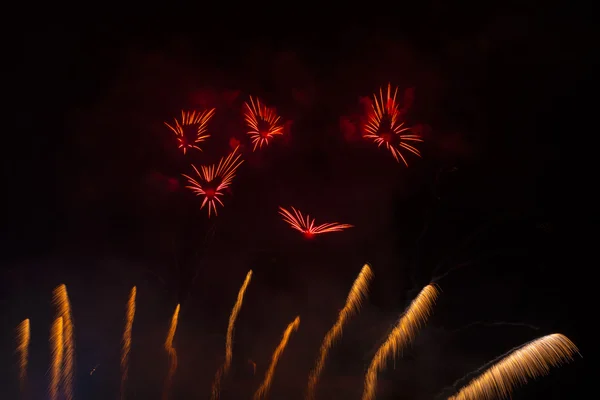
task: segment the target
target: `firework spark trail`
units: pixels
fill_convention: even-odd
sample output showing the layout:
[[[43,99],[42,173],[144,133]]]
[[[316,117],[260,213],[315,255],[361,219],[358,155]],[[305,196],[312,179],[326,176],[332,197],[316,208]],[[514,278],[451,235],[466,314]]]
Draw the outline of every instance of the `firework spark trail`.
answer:
[[[236,320],[242,305],[245,292],[250,282],[252,275],[252,269],[247,274],[245,279],[238,293],[237,299],[230,316],[228,326],[226,337],[226,345],[225,360],[222,366],[217,371],[212,388],[212,399],[219,399],[221,379],[229,372],[232,360],[232,352],[234,329]]]
[[[376,353],[369,367],[365,377],[365,385],[362,400],[374,400],[377,387],[377,374],[385,367],[386,363],[391,355],[395,355],[409,344],[415,337],[419,329],[426,322],[432,311],[432,308],[439,293],[439,291],[436,286],[430,284],[425,287],[412,302]]]
[[[272,356],[271,363],[265,375],[264,380],[261,385],[255,393],[253,397],[254,400],[258,400],[264,398],[267,394],[270,388],[272,381],[277,364],[280,357],[283,353],[286,347],[290,337],[292,333],[298,329],[300,322],[300,318],[301,317],[297,316],[294,321],[289,324],[284,332],[284,333],[280,342]]]
[[[53,302],[58,311],[57,316],[62,317],[64,349],[64,356],[62,374],[62,383],[64,395],[66,400],[73,400],[73,391],[75,364],[75,353],[74,330],[71,314],[71,308],[66,286],[63,283],[54,289],[53,296]]]
[[[491,366],[457,393],[449,398],[449,400],[477,400],[482,399],[489,400],[510,397],[512,392],[517,386],[526,384],[529,378],[536,378],[548,374],[551,367],[556,367],[573,360],[573,356],[579,352],[575,344],[562,334],[552,334],[537,339],[510,351],[500,358],[493,361]],[[481,372],[489,363],[475,372]]]
[[[185,155],[187,150],[193,148],[202,151],[202,149],[197,144],[204,141],[210,137],[210,135],[206,134],[208,123],[215,113],[215,108],[203,111],[187,111],[189,112],[182,111],[181,121],[176,118],[173,126],[165,122],[165,124],[170,130],[174,132],[179,143],[178,147],[182,149]],[[195,127],[196,127],[194,134],[194,138],[188,138],[184,129],[186,127]]]
[[[391,153],[397,162],[401,160],[408,168],[408,164],[401,150],[406,150],[420,157],[420,151],[406,142],[423,142],[422,138],[418,135],[414,134],[405,134],[405,132],[409,132],[413,129],[405,126],[405,122],[401,120],[401,113],[396,99],[398,88],[396,88],[392,96],[391,87],[389,83],[385,97],[382,89],[379,90],[379,100],[376,94],[373,97],[372,111],[367,115],[367,121],[364,127],[366,132],[364,137],[370,139],[380,147],[385,144],[386,147]]]
[[[342,335],[342,331],[345,324],[353,315],[357,313],[363,301],[367,295],[368,286],[373,276],[372,271],[368,264],[365,264],[355,281],[349,293],[344,307],[340,312],[337,320],[333,327],[328,331],[322,343],[318,360],[315,367],[309,376],[306,400],[313,400],[315,397],[315,390],[320,376],[324,368],[326,359],[330,349],[336,340]]]
[[[257,147],[261,150],[263,145],[268,145],[269,141],[273,139],[276,135],[283,135],[284,127],[280,122],[280,118],[276,113],[274,109],[261,104],[260,100],[257,97],[256,102],[250,95],[250,103],[246,102],[245,105],[244,118],[249,129],[247,133],[249,135],[254,146],[252,151],[255,151]]]
[[[236,154],[238,146],[227,157],[221,158],[217,165],[201,166],[199,171],[193,164],[192,167],[199,179],[195,179],[185,174],[181,174],[188,179],[189,186],[185,186],[190,189],[198,196],[204,196],[201,209],[208,204],[208,215],[211,216],[211,210],[217,215],[216,204],[224,205],[219,196],[223,196],[223,191],[231,185],[237,169],[243,162],[240,154]]]
[[[57,317],[54,322],[51,329],[51,334],[50,338],[52,359],[51,358],[49,395],[51,400],[58,400],[60,386],[62,373],[63,359],[64,352],[63,323],[62,317]]]
[[[282,207],[279,207],[279,213],[283,218],[283,220],[289,224],[292,228],[303,233],[306,238],[310,239],[319,234],[342,231],[342,230],[353,227],[353,225],[345,224],[340,224],[336,222],[323,224],[315,226],[315,218],[311,219],[309,215],[304,216],[301,212],[293,207],[291,207],[293,214],[289,211]]]
[[[137,290],[135,285],[131,290],[127,306],[126,321],[122,339],[121,365],[121,388],[120,386],[121,399],[125,399],[125,384],[127,379],[129,368],[129,356],[131,347],[132,331],[136,308],[136,298]]]
[[[177,304],[176,308],[172,317],[170,328],[164,345],[165,349],[169,356],[170,362],[170,366],[165,384],[163,395],[163,400],[167,400],[169,397],[169,393],[173,378],[175,374],[177,367],[177,354],[176,350],[173,346],[173,342],[177,327],[178,321],[178,317],[180,309],[180,304]]]
[[[30,319],[25,319],[18,325],[17,330],[17,351],[19,354],[19,377],[20,387],[22,392],[25,390],[27,377],[28,357],[31,333],[30,332]]]

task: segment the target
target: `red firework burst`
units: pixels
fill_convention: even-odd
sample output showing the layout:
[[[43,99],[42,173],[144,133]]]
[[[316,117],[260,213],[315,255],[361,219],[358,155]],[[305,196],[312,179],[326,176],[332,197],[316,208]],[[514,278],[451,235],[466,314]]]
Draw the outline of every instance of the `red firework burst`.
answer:
[[[379,99],[376,94],[373,95],[374,101],[372,105],[372,110],[368,113],[366,122],[364,126],[365,133],[363,137],[373,140],[379,147],[385,144],[398,163],[402,160],[407,167],[409,165],[401,151],[406,150],[420,157],[420,151],[407,142],[423,142],[421,136],[414,134],[411,127],[406,127],[404,122],[401,117],[399,106],[396,99],[398,89],[397,86],[392,96],[391,88],[391,84],[388,84],[386,96],[380,87]]]
[[[315,225],[315,218],[311,219],[309,215],[304,215],[298,210],[291,206],[293,213],[280,206],[279,208],[279,213],[283,218],[283,220],[289,224],[292,228],[303,233],[305,237],[309,239],[314,237],[315,235],[332,232],[337,232],[353,227],[353,225],[345,224],[340,224],[336,222],[330,223],[326,223],[319,225]]]
[[[255,101],[250,95],[250,103],[245,102],[244,118],[249,129],[247,133],[249,135],[254,146],[253,150],[254,152],[258,146],[259,150],[264,145],[268,145],[269,141],[273,139],[276,135],[283,135],[284,127],[280,122],[280,117],[276,114],[275,110],[262,104],[257,97]]]
[[[217,165],[201,166],[199,171],[195,166],[191,165],[199,178],[195,179],[187,175],[183,174],[188,180],[189,185],[186,187],[192,190],[198,196],[203,196],[203,200],[201,209],[208,204],[208,214],[210,219],[212,210],[216,216],[217,214],[216,206],[218,202],[221,206],[225,206],[220,198],[224,193],[222,192],[230,186],[235,175],[236,170],[243,162],[240,154],[236,154],[237,148],[226,157],[222,158]]]
[[[207,126],[209,121],[215,113],[215,109],[213,107],[212,109],[203,111],[187,111],[189,112],[182,111],[180,121],[176,117],[174,125],[171,125],[165,122],[165,124],[170,130],[174,132],[177,138],[180,147],[185,155],[187,149],[193,148],[202,151],[202,149],[197,144],[204,141],[211,135],[207,135]]]

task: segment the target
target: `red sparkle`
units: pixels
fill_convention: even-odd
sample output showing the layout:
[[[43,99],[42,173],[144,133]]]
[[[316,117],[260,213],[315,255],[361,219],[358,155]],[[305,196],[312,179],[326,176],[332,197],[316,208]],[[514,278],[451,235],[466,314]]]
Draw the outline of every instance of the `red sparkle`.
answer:
[[[197,111],[186,112],[182,110],[180,119],[175,118],[173,126],[165,122],[165,125],[176,135],[179,145],[185,155],[188,149],[196,149],[202,151],[198,144],[206,140],[210,135],[207,134],[207,124],[215,113],[215,108],[201,112]]]
[[[401,120],[402,114],[396,101],[398,87],[392,94],[391,87],[389,83],[385,97],[382,88],[379,92],[379,97],[374,94],[374,100],[367,115],[367,120],[364,126],[365,133],[364,137],[371,140],[379,146],[385,145],[398,163],[401,160],[407,167],[409,165],[401,151],[406,150],[420,157],[420,151],[407,142],[423,142],[421,136],[414,133],[413,128],[405,126],[405,122]]]
[[[236,154],[237,148],[226,157],[222,158],[217,165],[203,166],[199,169],[192,165],[192,167],[196,173],[197,179],[184,174],[182,175],[188,179],[189,186],[185,186],[191,190],[198,196],[204,196],[201,209],[208,204],[208,215],[211,216],[211,211],[217,215],[216,206],[218,202],[222,206],[224,205],[220,197],[224,195],[224,192],[228,190],[235,176],[236,169],[243,163],[240,154]]]
[[[247,133],[249,135],[254,146],[252,151],[262,148],[263,145],[268,145],[269,141],[278,135],[283,135],[284,127],[280,122],[280,118],[276,113],[274,109],[262,104],[258,98],[255,100],[250,96],[250,103],[246,102],[245,104],[244,119],[249,129]]]
[[[285,222],[286,222],[294,229],[302,233],[306,239],[312,239],[316,235],[325,233],[342,231],[343,230],[354,226],[347,224],[340,224],[336,222],[330,223],[326,223],[319,225],[315,225],[315,218],[311,219],[309,215],[304,215],[298,210],[293,207],[291,212],[282,207],[279,207],[279,212]]]

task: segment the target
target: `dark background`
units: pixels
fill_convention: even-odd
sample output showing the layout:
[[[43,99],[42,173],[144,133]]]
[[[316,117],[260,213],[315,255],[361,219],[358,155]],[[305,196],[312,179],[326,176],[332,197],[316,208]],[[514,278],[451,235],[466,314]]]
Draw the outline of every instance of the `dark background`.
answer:
[[[51,291],[59,282],[67,285],[72,303],[77,341],[77,399],[116,399],[119,385],[119,345],[128,291],[137,284],[138,298],[128,390],[131,399],[159,399],[168,364],[162,345],[175,304],[182,303],[175,344],[180,358],[172,398],[207,398],[214,372],[222,361],[228,315],[248,268],[255,272],[237,323],[233,370],[223,389],[223,398],[249,398],[260,383],[284,327],[300,314],[301,322],[278,366],[270,398],[300,399],[322,338],[335,319],[356,274],[367,261],[375,271],[369,302],[349,324],[331,354],[318,392],[323,399],[360,399],[364,373],[378,345],[412,297],[434,278],[443,290],[433,316],[412,347],[380,374],[379,399],[430,399],[462,376],[517,345],[556,331],[571,337],[585,356],[591,351],[585,337],[591,305],[587,288],[595,269],[594,247],[594,147],[596,127],[593,110],[591,25],[584,10],[522,4],[518,8],[489,4],[446,5],[441,2],[421,2],[384,13],[387,17],[365,18],[367,3],[326,18],[307,18],[276,7],[257,18],[238,9],[235,18],[207,11],[141,9],[135,19],[115,11],[105,18],[90,10],[88,18],[46,18],[8,39],[6,108],[9,112],[1,146],[5,189],[2,225],[0,299],[2,318],[0,384],[4,399],[18,399],[13,330],[23,318],[31,317],[32,331],[28,392],[31,399],[42,399],[47,389],[48,335],[52,318]],[[389,153],[361,140],[351,127],[361,111],[360,100],[388,82],[415,93],[407,121],[421,127],[425,140],[422,159],[408,155],[409,169],[395,162]],[[192,163],[214,162],[227,153],[232,136],[241,140],[245,160],[218,216],[209,220],[180,177]],[[259,152],[250,152],[239,110],[248,95],[257,95],[292,123],[287,135]],[[582,398],[590,366],[589,355],[515,391],[514,399]],[[181,109],[217,107],[204,153],[181,154],[163,121],[171,121]],[[357,227],[307,241],[278,218],[277,206],[293,205],[322,221],[341,221]],[[258,365],[254,377],[249,359]]]

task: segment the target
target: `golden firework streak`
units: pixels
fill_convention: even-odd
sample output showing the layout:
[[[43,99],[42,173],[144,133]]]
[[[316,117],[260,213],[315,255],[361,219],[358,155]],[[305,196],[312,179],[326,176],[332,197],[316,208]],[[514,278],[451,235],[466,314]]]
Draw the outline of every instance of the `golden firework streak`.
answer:
[[[455,395],[450,397],[451,400],[469,400],[503,398],[509,398],[514,388],[521,384],[526,383],[529,378],[535,378],[548,374],[551,367],[556,367],[573,360],[573,356],[579,352],[575,344],[562,334],[552,334],[537,339],[511,351],[499,361],[488,368],[479,376],[471,381],[468,385],[464,387]]]
[[[388,336],[386,340],[377,351],[369,367],[365,377],[365,385],[362,400],[374,400],[377,387],[377,374],[384,368],[389,357],[396,354],[408,345],[414,338],[418,330],[426,321],[432,312],[432,308],[439,293],[437,287],[431,284],[426,286],[412,302]]]
[[[61,381],[65,400],[73,400],[73,386],[74,380],[75,356],[74,329],[71,314],[71,308],[66,286],[62,284],[54,288],[53,297],[53,302],[57,309],[57,317],[62,317],[62,322],[63,330],[62,334],[64,343],[64,355]]]
[[[221,380],[228,372],[230,368],[232,360],[232,352],[234,329],[236,320],[242,305],[245,292],[250,282],[252,275],[252,269],[247,274],[245,279],[238,293],[237,299],[230,315],[226,337],[226,341],[225,360],[222,366],[217,371],[212,388],[212,400],[218,399],[220,391]]]
[[[265,375],[265,379],[261,385],[255,393],[253,397],[254,400],[258,400],[264,398],[268,392],[270,388],[275,370],[279,359],[285,349],[288,342],[291,334],[298,329],[300,322],[300,318],[301,317],[297,316],[294,321],[289,324],[284,332],[283,336],[280,342],[272,356],[271,363]]]
[[[318,359],[314,368],[309,377],[306,399],[311,400],[315,398],[315,390],[320,376],[324,368],[326,359],[329,351],[337,339],[341,337],[344,325],[353,315],[357,313],[364,299],[366,298],[368,286],[372,278],[373,274],[368,264],[365,264],[355,281],[349,293],[344,307],[340,312],[337,321],[327,333],[322,343]]]
[[[126,321],[122,339],[121,366],[121,388],[120,386],[121,399],[125,399],[125,384],[127,379],[129,367],[129,356],[131,348],[132,332],[132,328],[134,320],[136,308],[136,296],[137,290],[135,286],[131,290],[127,306]]]
[[[18,325],[17,332],[17,339],[18,343],[17,347],[17,351],[19,354],[19,378],[21,392],[25,390],[27,377],[28,358],[28,354],[30,341],[30,319],[25,319]]]
[[[172,317],[170,328],[164,345],[165,349],[169,356],[170,362],[170,366],[165,384],[163,395],[163,400],[167,400],[169,397],[169,393],[172,381],[177,368],[177,354],[176,350],[173,346],[173,342],[177,327],[178,321],[178,317],[180,309],[180,304],[177,304],[176,308]]]
[[[50,383],[49,392],[51,400],[58,400],[59,396],[59,389],[60,385],[64,351],[63,325],[63,321],[62,317],[58,317],[54,322],[51,329],[50,344],[51,342],[51,355],[52,353],[50,372]]]

